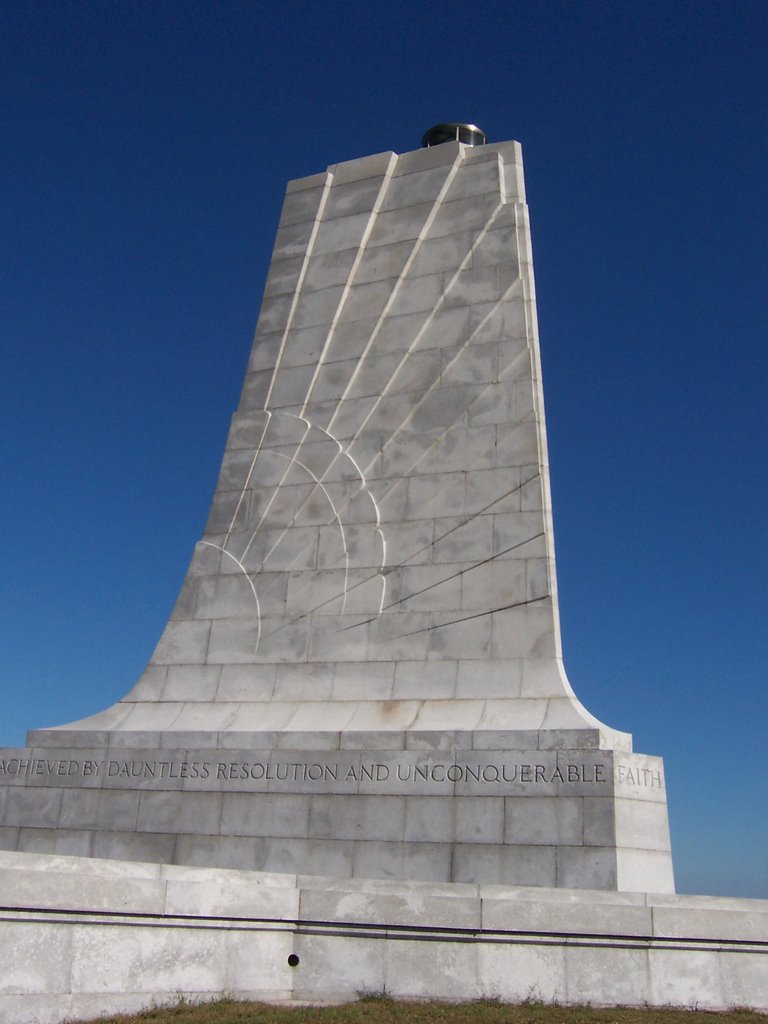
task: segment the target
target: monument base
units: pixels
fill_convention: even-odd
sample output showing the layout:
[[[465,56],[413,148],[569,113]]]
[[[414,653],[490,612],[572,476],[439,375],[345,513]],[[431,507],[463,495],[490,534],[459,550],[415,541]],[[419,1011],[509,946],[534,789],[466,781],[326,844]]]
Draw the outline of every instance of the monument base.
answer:
[[[739,1007],[768,1011],[768,901],[575,890],[352,880],[193,868],[28,854],[0,853],[0,937],[4,951],[0,1015],[5,1024],[57,1024],[65,1017],[84,1019],[188,999],[206,1001],[224,997],[278,1001],[347,1001],[375,991],[399,998],[535,1000],[565,1004],[672,1006],[717,1010]]]
[[[260,871],[322,874],[341,879],[366,878],[660,892],[674,891],[662,761],[625,750],[601,749],[600,730],[362,732],[174,734],[61,730],[32,733],[30,748],[0,751],[0,846],[4,849]]]

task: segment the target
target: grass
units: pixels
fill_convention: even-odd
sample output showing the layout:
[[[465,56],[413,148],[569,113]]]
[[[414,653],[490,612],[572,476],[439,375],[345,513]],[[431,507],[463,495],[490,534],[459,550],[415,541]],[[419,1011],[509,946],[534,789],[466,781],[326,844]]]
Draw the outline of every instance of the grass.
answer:
[[[670,1008],[597,1008],[586,1006],[561,1006],[530,1001],[520,1004],[509,1004],[494,1000],[460,1003],[397,1001],[380,994],[363,995],[359,1002],[335,1006],[276,1006],[255,1002],[244,1002],[225,999],[213,1003],[197,1004],[180,1001],[176,1006],[147,1010],[135,1015],[120,1015],[103,1018],[89,1024],[768,1024],[768,1014],[747,1010],[716,1012]]]

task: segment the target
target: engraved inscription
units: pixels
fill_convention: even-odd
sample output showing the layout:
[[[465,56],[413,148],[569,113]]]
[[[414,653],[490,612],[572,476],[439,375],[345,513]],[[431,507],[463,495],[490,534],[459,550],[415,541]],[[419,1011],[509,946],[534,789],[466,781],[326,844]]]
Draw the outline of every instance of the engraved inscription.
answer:
[[[610,763],[548,758],[527,761],[510,757],[430,759],[421,755],[390,755],[374,761],[361,756],[339,754],[334,760],[315,754],[298,761],[282,757],[264,751],[261,757],[247,760],[236,757],[216,759],[202,755],[182,757],[170,755],[159,759],[120,757],[94,758],[78,757],[54,759],[17,756],[0,759],[0,777],[45,785],[95,785],[107,788],[141,787],[168,783],[170,788],[218,788],[289,789],[297,785],[316,785],[318,789],[356,791],[357,787],[389,789],[394,785],[401,791],[424,786],[448,791],[457,786],[536,788],[600,785],[611,781],[612,772]],[[621,765],[620,781],[637,782],[636,773]]]
[[[660,770],[643,767],[633,767],[618,763],[615,767],[616,779],[620,784],[662,789],[663,785],[662,774]]]
[[[16,757],[6,759],[0,758],[0,776],[44,776],[67,777],[78,776],[83,777],[100,776],[105,762],[88,759],[51,759]]]
[[[326,752],[306,751],[291,753],[243,749],[227,751],[133,751],[127,756],[122,752],[71,752],[76,756],[35,757],[33,751],[14,751],[12,756],[0,756],[0,780],[16,785],[80,787],[111,789],[147,789],[264,792],[406,794],[487,795],[608,794],[616,787],[653,791],[663,798],[664,778],[652,759],[616,760],[610,755],[557,752],[462,752],[443,754],[409,751],[384,751],[374,754],[349,751]]]

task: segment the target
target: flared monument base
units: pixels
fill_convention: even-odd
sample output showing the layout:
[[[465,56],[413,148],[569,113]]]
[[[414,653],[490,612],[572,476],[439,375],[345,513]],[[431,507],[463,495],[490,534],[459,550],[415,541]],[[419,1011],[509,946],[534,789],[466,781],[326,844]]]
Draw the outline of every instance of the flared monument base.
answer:
[[[234,734],[163,734],[53,730],[30,735],[31,747],[0,751],[0,847],[5,849],[275,872],[326,874],[338,878],[367,878],[665,892],[674,892],[663,769],[660,758],[601,748],[599,729],[523,731]]]
[[[604,726],[578,703],[562,665],[551,506],[529,226],[518,142],[473,147],[457,141],[399,155],[386,152],[331,166],[326,172],[289,183],[242,395],[230,431],[209,518],[176,604],[145,673],[123,700],[89,719],[29,735],[26,750],[0,751],[0,841],[7,849],[349,878],[672,892],[673,884],[662,762],[631,753],[631,737]]]

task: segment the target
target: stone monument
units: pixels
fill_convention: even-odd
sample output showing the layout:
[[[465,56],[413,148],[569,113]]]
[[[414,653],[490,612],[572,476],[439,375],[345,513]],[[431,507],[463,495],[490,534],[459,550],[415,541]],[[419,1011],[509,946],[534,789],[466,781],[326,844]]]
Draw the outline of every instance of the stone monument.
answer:
[[[604,726],[581,706],[569,684],[562,664],[531,246],[519,143],[485,144],[479,129],[453,125],[433,132],[419,151],[370,155],[289,183],[240,404],[235,413],[205,534],[197,546],[175,609],[143,676],[123,701],[81,722],[30,732],[26,749],[0,751],[0,846],[12,850],[332,876],[670,892],[674,891],[663,771],[660,759],[632,753],[630,735]]]

